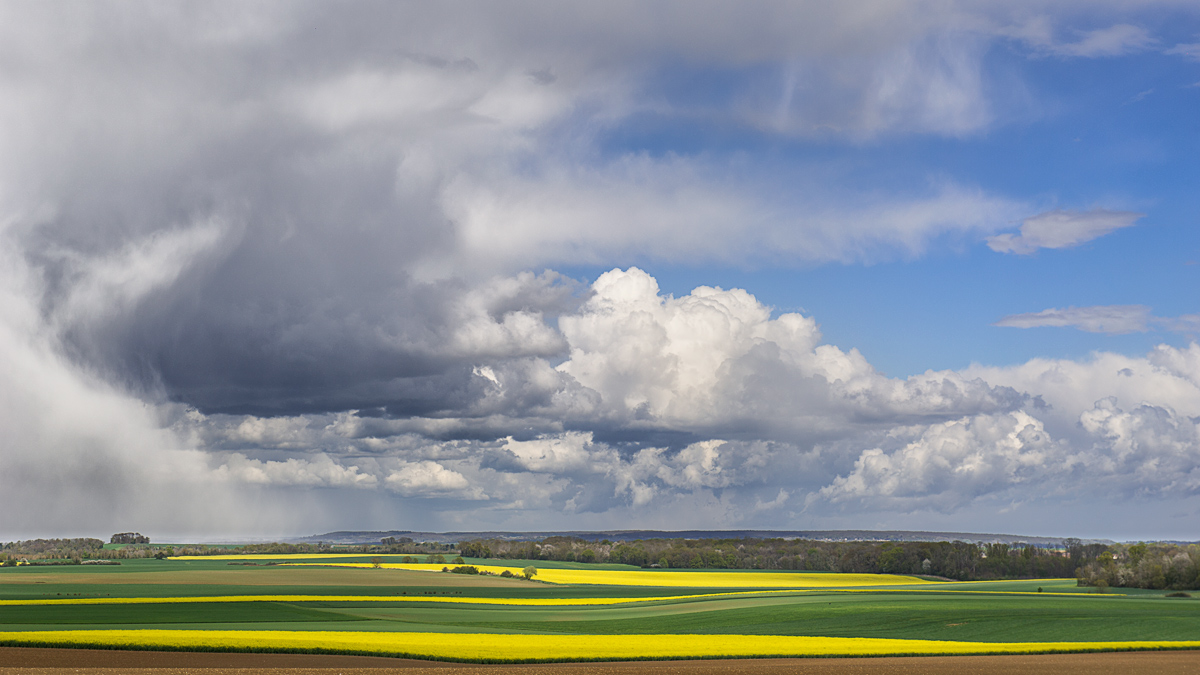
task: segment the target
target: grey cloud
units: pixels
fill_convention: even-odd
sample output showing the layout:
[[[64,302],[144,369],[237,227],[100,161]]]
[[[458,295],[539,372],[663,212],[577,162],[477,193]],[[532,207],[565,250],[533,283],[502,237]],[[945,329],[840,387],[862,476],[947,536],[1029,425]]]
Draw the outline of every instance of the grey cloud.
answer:
[[[1180,415],[1170,408],[1142,403],[1128,412],[1118,407],[1116,400],[1110,397],[1097,402],[1092,410],[1082,412],[1079,425],[1094,439],[1093,453],[1082,453],[1078,460],[1093,470],[1099,480],[1113,489],[1132,495],[1162,494],[1175,495],[1200,493],[1200,418],[1190,418]]]
[[[664,297],[646,274],[617,270],[592,292],[544,266],[637,259],[755,264],[766,250],[790,262],[860,261],[922,255],[936,239],[992,235],[1029,208],[970,186],[938,184],[923,192],[863,196],[817,171],[776,180],[706,156],[606,156],[602,136],[635,116],[653,113],[670,123],[703,118],[768,135],[812,135],[861,141],[892,134],[965,135],[990,129],[1000,115],[981,60],[1010,13],[1006,5],[882,2],[854,7],[780,1],[753,8],[714,4],[364,3],[351,8],[320,3],[80,5],[67,22],[53,5],[10,4],[0,13],[0,399],[0,491],[13,500],[0,527],[108,527],[135,515],[163,531],[372,525],[432,498],[444,507],[426,521],[548,522],[568,507],[578,514],[633,513],[640,503],[687,522],[787,510],[806,492],[828,485],[895,427],[923,429],[966,417],[1014,415],[1044,390],[1069,399],[1077,426],[1079,397],[1013,374],[930,373],[903,381],[883,377],[855,350],[824,344],[812,316],[777,316],[745,291],[702,288],[682,298]],[[1071,224],[1066,239],[1032,224],[1010,247],[1066,245],[1105,233],[1136,214],[1105,212]],[[659,90],[682,69],[737,75],[711,97],[715,110]],[[1134,372],[1112,388],[1144,386],[1145,362],[1078,365]]]
[[[471,405],[478,386],[468,374],[480,361],[553,357],[564,343],[542,320],[572,308],[571,280],[515,273],[524,266],[619,257],[635,250],[670,259],[753,256],[755,250],[778,250],[816,260],[917,253],[943,232],[993,231],[1012,205],[997,197],[950,185],[929,196],[898,195],[864,213],[816,212],[799,229],[773,215],[789,207],[724,187],[727,169],[684,158],[674,163],[624,158],[567,172],[578,160],[553,149],[588,143],[593,125],[610,125],[634,110],[645,82],[630,54],[687,52],[704,68],[707,53],[743,65],[780,59],[799,43],[819,54],[844,49],[836,42],[808,46],[768,16],[809,12],[781,2],[727,36],[680,5],[663,6],[676,30],[693,36],[666,45],[630,29],[625,17],[579,8],[535,12],[558,30],[531,33],[520,4],[501,10],[486,2],[460,15],[380,2],[342,13],[318,4],[268,5],[231,12],[197,6],[143,14],[130,5],[107,13],[94,8],[69,29],[37,7],[14,9],[6,36],[5,104],[0,105],[0,142],[6,155],[4,213],[17,214],[7,234],[36,272],[38,300],[71,357],[151,399],[162,396],[213,412],[272,414],[383,409],[393,416],[434,415]],[[886,57],[853,18],[833,11],[827,18],[877,58]],[[704,214],[711,237],[678,236],[678,226]],[[919,22],[887,42],[897,50],[932,28]],[[553,70],[556,81],[540,85],[525,74]],[[682,219],[658,217],[694,203]],[[772,27],[767,43],[752,27]],[[599,67],[616,54],[617,72]],[[635,204],[630,212],[614,212],[612,204]]]
[[[997,252],[1024,255],[1031,254],[1042,248],[1056,249],[1069,248],[1082,244],[1120,229],[1133,225],[1146,214],[1102,209],[1094,209],[1086,212],[1063,210],[1048,211],[1024,220],[1018,234],[1006,233],[987,238],[988,247]]]
[[[915,440],[892,452],[877,448],[864,450],[851,471],[808,497],[809,506],[822,500],[837,504],[851,499],[868,508],[898,509],[908,511],[929,508],[946,511],[955,510],[975,499],[1031,481],[1042,482],[1054,473],[1061,460],[1061,452],[1038,420],[1022,412],[996,416],[977,416],[929,426]]]

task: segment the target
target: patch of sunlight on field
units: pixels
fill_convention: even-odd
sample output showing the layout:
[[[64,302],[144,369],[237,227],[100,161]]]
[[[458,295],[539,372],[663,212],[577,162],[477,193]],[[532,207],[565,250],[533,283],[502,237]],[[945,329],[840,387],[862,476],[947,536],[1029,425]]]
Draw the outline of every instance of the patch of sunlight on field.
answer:
[[[1157,649],[1200,649],[1200,641],[974,643],[970,642],[895,639],[738,635],[545,635],[457,633],[372,633],[329,631],[123,630],[67,630],[57,631],[0,632],[0,644],[34,646],[61,646],[150,649],[273,651],[294,651],[336,653],[363,653],[463,661],[556,661],[733,657],[860,656],[1031,653]]]
[[[642,570],[548,569],[538,569],[535,579],[540,581],[558,584],[572,584],[713,588],[810,588],[833,589],[838,588],[938,584],[943,582],[930,581],[911,576],[879,574],[812,573],[783,571],[761,572]],[[378,567],[385,569],[436,571],[455,565],[430,564],[378,563]],[[474,565],[478,570],[499,574],[508,571],[516,576],[521,576],[522,568],[486,565]],[[360,568],[377,566],[370,563],[284,563],[293,566],[316,565]]]

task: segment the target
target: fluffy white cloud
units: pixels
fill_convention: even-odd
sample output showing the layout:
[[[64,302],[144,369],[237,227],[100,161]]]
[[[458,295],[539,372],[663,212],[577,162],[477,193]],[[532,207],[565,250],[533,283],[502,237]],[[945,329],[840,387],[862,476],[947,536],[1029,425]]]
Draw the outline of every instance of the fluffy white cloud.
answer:
[[[853,499],[867,502],[871,506],[909,511],[924,508],[952,510],[977,497],[1008,489],[1024,482],[1041,482],[1058,467],[1050,465],[1060,453],[1040,421],[1019,410],[1011,414],[976,416],[928,426],[917,439],[890,453],[878,448],[866,449],[855,462],[853,470],[810,496],[810,503],[822,498],[835,503]]]
[[[451,497],[459,499],[478,500],[489,499],[479,488],[472,488],[465,476],[434,461],[425,460],[417,462],[405,463],[397,469],[391,472],[384,481],[387,488],[408,497]]]
[[[996,252],[1028,255],[1042,248],[1058,249],[1073,247],[1105,235],[1115,230],[1132,226],[1145,215],[1139,213],[1101,209],[1096,209],[1086,212],[1062,210],[1048,211],[1024,220],[1017,234],[1007,233],[990,237],[987,241],[990,248]]]
[[[1080,426],[1094,438],[1093,452],[1080,452],[1077,460],[1085,463],[1104,484],[1127,493],[1176,495],[1200,492],[1200,430],[1196,419],[1180,415],[1168,407],[1141,404],[1127,412],[1118,407],[1112,397],[1099,400],[1093,409],[1080,414]]]
[[[1200,416],[1200,345],[1194,343],[1183,349],[1162,345],[1143,357],[1131,357],[1113,353],[1098,353],[1084,360],[1036,359],[1012,367],[994,367],[974,366],[963,371],[965,376],[978,377],[995,384],[1034,394],[1048,406],[1035,412],[1057,438],[1076,433],[1079,415],[1093,408],[1097,400],[1114,396],[1115,405],[1128,410],[1143,404],[1168,407],[1187,417]]]
[[[569,358],[557,368],[587,389],[599,393],[602,413],[612,419],[636,420],[643,424],[694,428],[716,428],[739,424],[785,434],[788,428],[804,434],[852,427],[851,420],[910,415],[951,415],[1013,407],[1021,402],[1015,392],[994,389],[981,380],[968,380],[952,372],[928,373],[900,381],[881,376],[858,352],[821,344],[817,325],[811,318],[791,313],[772,318],[770,310],[745,291],[701,287],[681,298],[661,296],[655,279],[637,268],[604,273],[593,285],[594,293],[578,312],[560,317],[559,326],[570,345]]]
[[[281,461],[262,461],[248,458],[240,453],[233,453],[214,471],[218,477],[242,482],[274,486],[341,487],[370,488],[378,483],[376,476],[359,472],[358,466],[342,466],[323,454],[307,459],[291,458]]]

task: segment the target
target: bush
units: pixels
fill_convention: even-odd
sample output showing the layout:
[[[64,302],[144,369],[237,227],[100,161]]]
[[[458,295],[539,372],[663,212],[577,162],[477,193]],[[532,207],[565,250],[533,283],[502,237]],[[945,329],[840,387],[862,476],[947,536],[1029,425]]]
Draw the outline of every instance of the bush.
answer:
[[[1188,598],[1193,597],[1189,593],[1183,592],[1173,592],[1165,595],[1165,597],[1178,598]]]
[[[478,575],[481,572],[474,566],[458,566],[450,570],[451,573],[460,574]]]
[[[500,576],[504,578],[512,578],[515,576],[511,571],[511,570],[506,569],[501,572]]]
[[[460,565],[465,563],[465,561],[463,557],[462,556],[458,556],[451,561],[453,562],[451,563]]]

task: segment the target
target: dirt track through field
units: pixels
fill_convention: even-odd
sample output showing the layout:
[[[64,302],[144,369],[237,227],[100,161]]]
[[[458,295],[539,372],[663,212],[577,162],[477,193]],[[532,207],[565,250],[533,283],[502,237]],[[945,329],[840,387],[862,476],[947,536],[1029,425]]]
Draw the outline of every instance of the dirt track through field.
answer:
[[[516,665],[486,665],[454,664],[372,657],[316,655],[155,652],[0,647],[0,675],[113,675],[117,672],[135,675],[390,675],[577,675],[936,675],[1019,673],[1037,675],[1113,675],[1129,673],[1152,673],[1164,675],[1200,674],[1200,651],[1033,655],[829,659],[783,659]]]

